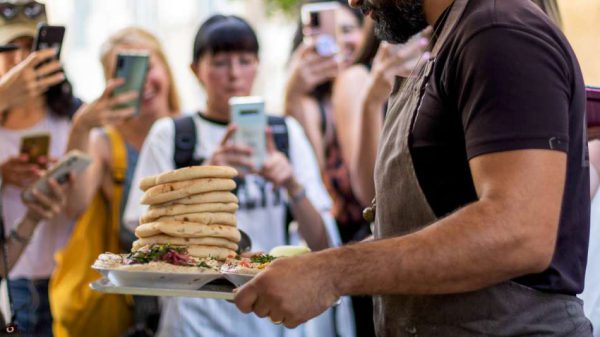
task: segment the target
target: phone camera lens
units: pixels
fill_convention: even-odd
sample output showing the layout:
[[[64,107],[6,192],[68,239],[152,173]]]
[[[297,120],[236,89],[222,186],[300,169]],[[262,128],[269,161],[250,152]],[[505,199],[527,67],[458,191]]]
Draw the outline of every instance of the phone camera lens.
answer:
[[[311,13],[310,14],[310,27],[314,28],[318,28],[320,25],[320,20],[319,13],[317,12],[313,12]]]

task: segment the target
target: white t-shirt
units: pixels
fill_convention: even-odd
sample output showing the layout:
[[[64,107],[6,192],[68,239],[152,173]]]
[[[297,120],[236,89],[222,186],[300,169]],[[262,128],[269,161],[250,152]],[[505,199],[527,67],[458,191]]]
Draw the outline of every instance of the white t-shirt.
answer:
[[[232,304],[222,300],[182,298],[170,298],[163,301],[163,314],[161,320],[161,335],[174,337],[183,336],[250,336],[273,337],[298,335],[290,332],[266,319],[261,319],[254,315],[244,315]],[[261,176],[248,176],[238,188],[237,193],[240,203],[240,208],[237,213],[239,227],[251,237],[253,251],[267,251],[276,246],[285,244],[285,218],[287,195],[283,189],[273,191],[272,183],[266,182]],[[156,122],[150,132],[140,153],[124,218],[126,225],[132,229],[137,226],[139,218],[148,207],[140,206],[141,190],[137,187],[142,178],[174,169],[174,123],[169,117]],[[286,123],[288,128],[290,161],[296,178],[305,188],[309,199],[322,215],[331,244],[339,245],[340,241],[335,222],[330,213],[332,202],[323,184],[313,150],[301,127],[295,120],[287,118]],[[206,119],[196,114],[193,119],[195,123],[198,143],[195,150],[195,158],[208,158],[217,148],[226,131],[227,125]],[[342,329],[353,331],[353,321],[344,315],[349,324]],[[346,337],[352,334],[341,334]],[[302,327],[295,330],[303,331]]]
[[[39,223],[33,235],[29,244],[9,274],[10,278],[44,279],[49,278],[54,268],[54,253],[65,245],[68,239],[74,222],[61,215],[49,222],[44,221]],[[70,128],[70,121],[66,118],[57,118],[48,113],[45,118],[31,128],[22,130],[10,130],[0,127],[0,163],[4,163],[8,159],[19,155],[21,138],[29,133],[36,132],[51,132],[50,153],[50,158],[59,158],[63,156],[66,149]],[[21,189],[13,185],[4,185],[2,191],[3,215],[6,226],[7,236],[11,229],[15,228],[19,219],[25,215],[26,208],[21,199]]]

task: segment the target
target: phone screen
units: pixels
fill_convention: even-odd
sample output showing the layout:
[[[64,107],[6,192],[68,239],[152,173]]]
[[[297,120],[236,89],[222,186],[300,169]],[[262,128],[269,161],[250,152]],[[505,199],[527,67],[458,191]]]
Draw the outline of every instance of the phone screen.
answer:
[[[137,52],[135,53],[118,53],[117,58],[114,76],[116,78],[122,78],[125,80],[124,84],[116,88],[113,92],[113,96],[132,91],[138,92],[138,99],[132,101],[118,106],[115,108],[120,108],[134,107],[136,110],[135,115],[139,114],[140,104],[149,63],[149,57],[148,53],[142,52]]]
[[[34,46],[34,51],[45,49],[52,49],[56,50],[56,58],[59,59],[65,32],[65,26],[51,26],[44,24],[39,24],[38,27],[37,35],[35,39]]]
[[[253,153],[252,160],[257,169],[261,168],[266,158],[266,136],[267,118],[264,109],[264,100],[260,97],[234,97],[230,99],[230,105],[232,121],[237,127],[234,139],[235,144],[242,144],[251,148]]]
[[[42,134],[33,134],[24,136],[21,141],[20,153],[28,156],[30,163],[38,163],[38,159],[43,156],[47,157],[49,153],[50,142],[51,136],[47,132]]]

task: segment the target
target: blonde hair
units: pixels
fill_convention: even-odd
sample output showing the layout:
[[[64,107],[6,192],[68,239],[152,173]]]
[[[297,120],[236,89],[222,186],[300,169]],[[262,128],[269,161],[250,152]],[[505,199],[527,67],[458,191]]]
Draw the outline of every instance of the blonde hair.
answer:
[[[167,61],[166,55],[158,38],[148,31],[138,27],[128,27],[118,31],[110,36],[102,45],[100,53],[100,60],[103,67],[105,79],[109,80],[112,76],[109,68],[112,54],[115,49],[120,46],[141,46],[156,55],[164,65],[169,79],[169,84],[168,103],[171,113],[180,113],[180,104],[178,92],[172,72]]]

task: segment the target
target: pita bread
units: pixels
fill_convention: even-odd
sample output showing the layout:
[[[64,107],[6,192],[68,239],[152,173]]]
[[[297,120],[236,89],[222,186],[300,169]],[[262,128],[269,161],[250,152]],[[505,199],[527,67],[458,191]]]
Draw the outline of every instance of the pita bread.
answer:
[[[164,222],[153,222],[140,225],[136,228],[135,233],[138,238],[146,238],[162,234],[164,234],[175,237],[184,238],[218,237],[235,242],[239,242],[241,236],[236,227],[223,225],[207,225],[178,221],[166,221]]]
[[[238,209],[238,205],[234,203],[223,204],[221,203],[213,203],[211,204],[187,205],[157,206],[151,206],[145,214],[140,219],[140,223],[145,223],[152,222],[161,217],[166,216],[172,216],[186,214],[201,213],[205,214],[206,221],[210,222],[206,224],[214,223],[210,218],[209,220],[210,213],[229,213],[233,214]],[[218,217],[212,217],[216,219]]]
[[[236,184],[232,179],[210,178],[206,178],[204,179],[197,179],[157,185],[147,190],[141,199],[141,204],[151,205],[155,205],[169,202],[189,196],[204,193],[218,191],[230,191],[236,188]]]
[[[192,213],[188,214],[184,214],[171,216],[164,216],[157,219],[152,222],[176,221],[191,222],[199,224],[204,224],[208,225],[213,224],[217,224],[233,226],[237,226],[237,219],[235,214],[227,213]]]
[[[194,245],[186,247],[189,255],[196,257],[212,257],[218,259],[225,259],[237,255],[235,251],[230,249],[218,247],[210,246]]]
[[[191,246],[196,245],[226,248],[230,250],[237,250],[238,246],[237,244],[226,239],[215,237],[189,238],[182,238],[163,235],[157,235],[151,237],[141,238],[133,242],[132,250],[136,251],[145,246],[156,244],[169,244],[177,246]]]
[[[238,203],[238,199],[234,193],[228,192],[211,192],[193,195],[189,196],[166,203],[160,205],[173,205],[177,204],[188,205],[193,205],[209,203]]]
[[[162,184],[184,181],[203,178],[226,178],[230,179],[235,177],[239,174],[234,168],[223,166],[193,166],[191,167],[187,167],[167,172],[154,176],[143,178],[140,183],[140,188],[144,191],[154,186]]]

